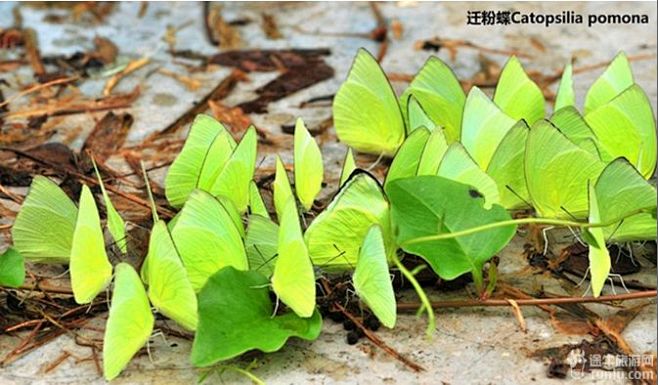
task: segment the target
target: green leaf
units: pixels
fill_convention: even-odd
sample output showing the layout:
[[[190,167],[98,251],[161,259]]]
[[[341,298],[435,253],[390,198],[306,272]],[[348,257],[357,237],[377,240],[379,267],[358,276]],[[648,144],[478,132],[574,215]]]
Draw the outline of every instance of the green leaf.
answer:
[[[543,94],[541,90],[527,75],[518,59],[513,55],[507,62],[501,73],[494,95],[494,102],[507,114],[516,122],[521,119],[525,120],[530,124],[544,118],[545,112],[545,103]]]
[[[192,348],[191,359],[194,366],[203,367],[238,356],[248,351],[256,349],[265,352],[273,352],[281,349],[289,337],[297,337],[307,340],[316,340],[321,330],[322,318],[316,310],[311,318],[301,318],[292,312],[272,317],[273,306],[268,293],[268,278],[254,271],[239,271],[231,267],[225,267],[210,278],[199,295],[199,324]]]
[[[500,143],[517,121],[506,114],[502,111],[481,91],[477,87],[473,87],[470,91],[465,105],[461,136],[461,142],[468,152],[482,169],[486,170],[493,155]]]
[[[258,272],[269,278],[273,273],[278,250],[278,234],[279,226],[267,217],[260,216],[254,214],[249,217],[249,222],[245,242],[245,246],[250,269]]]
[[[407,252],[423,257],[440,277],[447,279],[453,279],[467,272],[480,275],[484,263],[503,248],[515,234],[516,225],[504,226],[454,238],[418,241],[421,237],[434,236],[438,234],[446,234],[511,219],[508,213],[502,206],[495,205],[489,210],[483,208],[484,200],[473,193],[472,187],[438,176],[422,176],[413,178],[399,179],[386,186],[387,195],[391,201],[393,222],[396,227],[398,244]]]
[[[108,258],[105,248],[105,244],[99,216],[94,198],[88,186],[83,185],[81,191],[78,216],[74,233],[69,264],[71,285],[75,300],[79,304],[91,303],[97,295],[107,287],[112,277],[112,266]]]
[[[572,74],[572,66],[569,62],[565,67],[563,71],[562,76],[558,88],[555,100],[554,111],[558,111],[565,107],[575,107],[575,98]]]
[[[15,249],[28,261],[46,263],[67,263],[69,260],[77,215],[77,207],[60,187],[48,178],[39,175],[34,177],[28,194],[12,227],[12,237]]]
[[[127,240],[126,236],[125,223],[123,219],[119,214],[112,203],[106,190],[100,174],[94,159],[92,158],[93,166],[101,189],[104,202],[106,208],[107,220],[107,227],[121,253],[127,254]]]
[[[394,180],[407,177],[416,176],[418,171],[419,166],[423,152],[430,137],[430,132],[426,127],[421,127],[411,132],[396,154],[388,170],[386,177],[385,184],[387,184]],[[443,134],[440,132],[435,135],[439,141]],[[438,168],[439,159],[436,163],[435,170]]]
[[[119,263],[115,268],[115,277],[111,305],[105,329],[103,348],[103,369],[105,378],[109,381],[117,377],[137,352],[144,346],[151,334],[154,324],[154,319],[144,287],[138,275],[132,266],[126,263]]]
[[[393,155],[404,140],[405,134],[405,125],[397,98],[386,76],[374,57],[364,49],[359,49],[346,80],[335,95],[333,106],[334,121],[336,133],[340,141],[359,151],[379,155]]]
[[[13,248],[8,248],[0,257],[0,286],[17,288],[23,284],[25,277],[25,273],[24,260],[21,254]]]
[[[584,105],[584,112],[586,114],[609,102],[617,96],[623,91],[634,84],[631,66],[625,54],[621,51],[609,65],[604,72],[593,84],[587,92]]]
[[[348,180],[352,173],[357,167],[355,161],[351,148],[348,148],[344,159],[340,177],[340,187]]]
[[[226,197],[233,201],[240,213],[244,213],[247,209],[249,202],[249,186],[254,174],[257,154],[257,136],[255,128],[252,125],[246,132],[240,142],[214,182],[210,191],[215,196],[221,195]]]
[[[321,188],[324,172],[321,152],[319,146],[310,134],[301,118],[298,118],[295,128],[294,143],[294,171],[295,191],[298,198],[304,209],[307,211],[311,208],[315,199]]]
[[[595,134],[602,149],[603,160],[608,162],[617,157],[626,157],[641,173],[647,179],[653,175],[656,165],[656,123],[650,101],[642,89],[637,85],[633,85],[607,103],[586,114],[585,119]]]
[[[170,204],[177,208],[182,206],[191,192],[198,187],[208,192],[231,156],[236,144],[229,132],[218,122],[213,117],[199,113],[192,124],[183,148],[170,167],[165,180],[165,193]]]
[[[592,290],[594,297],[598,297],[602,290],[611,268],[611,264],[609,252],[606,245],[603,229],[596,227],[586,229],[595,242],[590,242],[589,245],[588,257],[590,265],[591,282]],[[601,223],[601,219],[598,202],[593,183],[589,183],[589,223]]]
[[[444,127],[446,139],[450,143],[459,139],[462,125],[462,115],[466,97],[459,81],[450,67],[436,56],[432,56],[426,62],[400,98],[403,112],[407,113],[409,98],[411,94],[423,107],[436,126]],[[409,133],[414,129],[410,126]],[[406,116],[411,120],[411,115]],[[425,126],[429,129],[433,128]]]
[[[288,200],[293,196],[292,191],[285,167],[280,157],[277,154],[276,161],[276,168],[274,181],[272,185],[273,193],[273,201],[278,220],[280,221],[281,216],[283,215],[283,211]]]

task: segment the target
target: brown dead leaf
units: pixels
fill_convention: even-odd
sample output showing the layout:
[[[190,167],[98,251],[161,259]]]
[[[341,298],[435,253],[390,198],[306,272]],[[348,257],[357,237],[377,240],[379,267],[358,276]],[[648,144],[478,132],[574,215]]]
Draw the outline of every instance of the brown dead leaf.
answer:
[[[188,90],[192,91],[196,91],[201,87],[202,83],[198,80],[191,77],[179,74],[164,68],[160,68],[158,71],[159,73],[172,78],[178,81],[185,86]]]
[[[223,19],[219,8],[215,7],[210,7],[209,11],[208,11],[206,20],[208,29],[208,34],[212,37],[211,41],[219,46],[223,49],[235,49],[240,47],[242,43],[239,31],[233,27]]]
[[[519,326],[522,332],[527,333],[527,327],[525,319],[521,310],[519,306],[515,300],[511,299],[507,299],[507,302],[511,305],[513,313],[519,324]]]
[[[391,29],[393,37],[397,40],[401,39],[404,29],[402,24],[399,19],[394,19],[391,23]]]
[[[273,15],[266,13],[261,14],[262,20],[261,26],[264,32],[269,39],[281,39],[283,36],[279,30],[275,19]]]
[[[90,55],[94,58],[99,60],[104,64],[109,64],[115,61],[119,51],[117,46],[110,40],[104,37],[96,36],[93,41],[95,46],[95,51]]]
[[[244,132],[252,123],[249,117],[245,115],[241,108],[237,107],[229,107],[223,104],[219,101],[209,100],[208,103],[214,117],[223,124],[228,125],[233,133]]]
[[[150,62],[150,57],[141,57],[143,58],[132,60],[124,69],[124,70],[114,75],[107,81],[103,90],[103,96],[109,96],[114,88],[120,81],[122,79],[131,73],[135,71],[144,66]]]

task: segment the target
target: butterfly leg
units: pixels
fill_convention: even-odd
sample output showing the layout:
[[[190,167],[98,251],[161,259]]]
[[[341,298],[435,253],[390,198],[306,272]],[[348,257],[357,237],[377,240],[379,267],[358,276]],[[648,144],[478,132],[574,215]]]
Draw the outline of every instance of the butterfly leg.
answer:
[[[627,247],[629,252],[629,256],[633,265],[635,266],[639,266],[638,265],[634,258],[633,252],[632,243],[631,244],[630,242],[626,244],[626,248]]]
[[[590,267],[588,267],[582,278],[576,285],[576,287],[580,287],[586,279],[588,275],[590,272]]]
[[[569,226],[568,228],[571,233],[577,241],[579,243],[583,246],[587,246],[587,245],[572,228],[572,227]]]
[[[542,230],[542,234],[544,242],[544,247],[543,254],[544,256],[547,254],[548,250],[548,243],[549,245],[547,234],[548,231],[554,229],[554,226],[550,226],[543,229]]]
[[[630,292],[628,288],[626,286],[623,278],[620,274],[610,273],[608,278],[611,284],[612,288],[613,294],[616,294],[614,287],[614,282],[611,277],[615,277],[619,279],[621,285],[628,294]]]

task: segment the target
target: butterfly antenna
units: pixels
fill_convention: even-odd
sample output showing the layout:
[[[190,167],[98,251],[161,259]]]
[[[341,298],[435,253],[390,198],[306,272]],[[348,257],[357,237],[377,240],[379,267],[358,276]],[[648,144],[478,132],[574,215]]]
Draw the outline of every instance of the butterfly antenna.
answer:
[[[367,167],[366,171],[371,172],[380,162],[383,158],[384,157],[384,153],[382,152],[374,163]]]
[[[152,192],[147,172],[143,161],[141,159],[140,161],[140,165],[142,170],[144,181],[151,206],[151,207],[153,218],[154,223],[157,223],[159,219],[155,202]]]
[[[276,315],[278,311],[279,305],[279,297],[277,294],[276,297],[275,306],[273,312],[271,316],[271,319],[275,318]]]
[[[524,202],[528,207],[533,207],[532,204],[515,191],[511,186],[507,185],[504,186],[520,200]]]
[[[617,224],[615,228],[612,232],[608,237],[608,240],[612,238],[615,234],[621,227],[625,219],[624,217],[618,224]]]
[[[560,209],[569,216],[572,220],[577,221],[578,221],[578,218],[576,217],[565,208],[566,207],[560,206]]]

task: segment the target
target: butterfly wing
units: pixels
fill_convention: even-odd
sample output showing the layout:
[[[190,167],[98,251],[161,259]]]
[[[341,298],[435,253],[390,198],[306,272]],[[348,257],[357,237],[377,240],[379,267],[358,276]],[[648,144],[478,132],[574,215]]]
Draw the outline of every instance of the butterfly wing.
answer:
[[[477,87],[473,87],[469,93],[466,102],[464,110],[464,116],[462,125],[461,142],[470,155],[483,170],[487,169],[494,153],[505,136],[517,121],[502,111],[481,91]]]
[[[359,296],[368,306],[385,327],[392,328],[395,326],[396,318],[396,305],[395,296],[389,272],[385,247],[381,230],[377,225],[373,225],[368,231],[364,239],[359,255],[359,257],[353,277],[354,288]]]
[[[515,121],[523,119],[531,124],[539,120],[544,118],[545,110],[545,103],[543,94],[541,90],[526,74],[518,58],[512,56],[507,62],[502,71],[495,91],[493,100],[500,108]]]
[[[558,111],[563,108],[568,107],[575,107],[575,98],[572,74],[573,72],[571,63],[568,63],[565,67],[563,71],[562,76],[558,88],[555,100],[554,111]]]
[[[84,304],[92,302],[96,295],[106,288],[112,277],[112,266],[109,261],[106,253],[104,239],[99,216],[93,195],[87,186],[83,184],[80,199],[80,206],[73,238],[69,265],[72,288],[75,300],[79,304]]]
[[[295,126],[294,143],[294,171],[295,191],[300,202],[306,211],[310,210],[315,198],[320,191],[323,178],[323,170],[322,155],[318,145],[306,128],[301,118],[299,118]]]
[[[573,143],[551,124],[545,121],[539,121],[530,130],[526,144],[525,163],[525,175],[529,196],[534,207],[540,216],[551,218],[585,218],[588,211],[588,199],[587,186],[589,180],[596,180],[603,169],[604,165],[597,157]]]
[[[450,143],[459,139],[463,109],[466,97],[459,81],[450,67],[437,57],[432,55],[426,62],[405,91],[401,98],[403,112],[412,111],[412,107],[407,105],[411,95],[424,107],[434,125],[444,127],[446,138]],[[408,118],[410,123],[409,132],[418,127],[411,124],[412,117],[409,113]],[[430,130],[434,127],[424,126]]]
[[[588,91],[585,98],[584,109],[585,115],[590,112],[607,103],[613,99],[623,91],[634,84],[631,66],[625,54],[622,52],[616,56],[603,73],[593,84]]]
[[[315,309],[316,292],[314,271],[302,233],[295,201],[291,198],[286,204],[280,222],[278,240],[278,255],[271,280],[273,289],[279,298],[299,316],[304,318],[311,317]]]
[[[592,290],[594,297],[598,297],[602,290],[611,268],[611,264],[609,252],[606,245],[603,229],[599,227],[596,227],[587,229],[588,234],[597,242],[590,242],[589,246],[588,257],[590,266],[591,282]],[[600,208],[598,200],[595,191],[593,181],[588,184],[589,190],[589,223],[601,223]]]
[[[276,165],[275,178],[272,186],[273,192],[273,201],[276,213],[277,213],[277,218],[281,218],[285,205],[292,196],[293,196],[292,191],[285,167],[280,157],[276,156]]]
[[[158,221],[153,228],[149,243],[149,250],[146,258],[149,263],[145,263],[148,291],[148,297],[153,305],[158,311],[187,329],[192,331],[196,330],[198,320],[196,295],[188,277],[172,238],[164,221]]]
[[[239,232],[226,208],[213,196],[201,190],[194,190],[190,195],[182,210],[172,233],[172,237],[182,260],[195,292],[199,291],[209,277],[224,266],[232,266],[240,270],[248,270],[248,265],[243,242]]]
[[[77,214],[77,207],[60,187],[49,179],[42,176],[35,176],[33,180],[28,194],[20,210],[12,227],[12,237],[15,249],[28,261],[44,263],[63,263],[68,262],[70,255]]]
[[[196,187],[208,191],[230,157],[236,145],[232,137],[220,123],[208,115],[200,114],[195,119],[191,126],[189,134],[181,151],[169,168],[165,181],[165,193],[171,205],[178,208],[182,206],[189,195]]]
[[[249,186],[254,174],[257,154],[257,137],[255,128],[252,125],[246,132],[217,177],[209,191],[216,196],[220,195],[226,197],[232,201],[241,213],[245,212],[249,203]]]
[[[357,54],[347,78],[340,88],[335,96],[333,104],[334,123],[337,135],[340,141],[359,151],[368,153],[377,154],[393,155],[404,139],[405,135],[405,127],[397,98],[383,71],[373,56],[364,49],[360,49]]]
[[[106,190],[94,159],[92,157],[92,161],[102,194],[106,209],[107,219],[107,227],[121,253],[127,253],[127,242],[125,226],[125,222],[112,203]]]
[[[411,177],[417,175],[419,166],[423,152],[430,137],[430,132],[426,127],[421,127],[411,132],[396,154],[388,170],[386,177],[385,184],[392,182],[394,180],[406,177]],[[440,137],[443,133],[438,133],[433,135]],[[438,168],[438,162],[436,168]],[[436,140],[437,138],[432,139]]]
[[[249,217],[249,222],[245,244],[246,252],[250,270],[254,270],[269,278],[273,273],[278,251],[278,242],[279,226],[267,217],[254,214]]]
[[[119,263],[115,268],[115,280],[111,306],[105,330],[103,349],[103,367],[105,379],[109,381],[117,377],[136,353],[142,348],[150,336],[154,325],[154,319],[144,287],[135,270],[129,265],[125,263]]]
[[[508,209],[518,209],[527,207],[529,199],[524,173],[524,163],[525,147],[529,129],[524,121],[520,121],[513,127],[512,127],[499,144],[490,161],[486,172],[497,184],[500,197],[500,202],[502,206]]]

